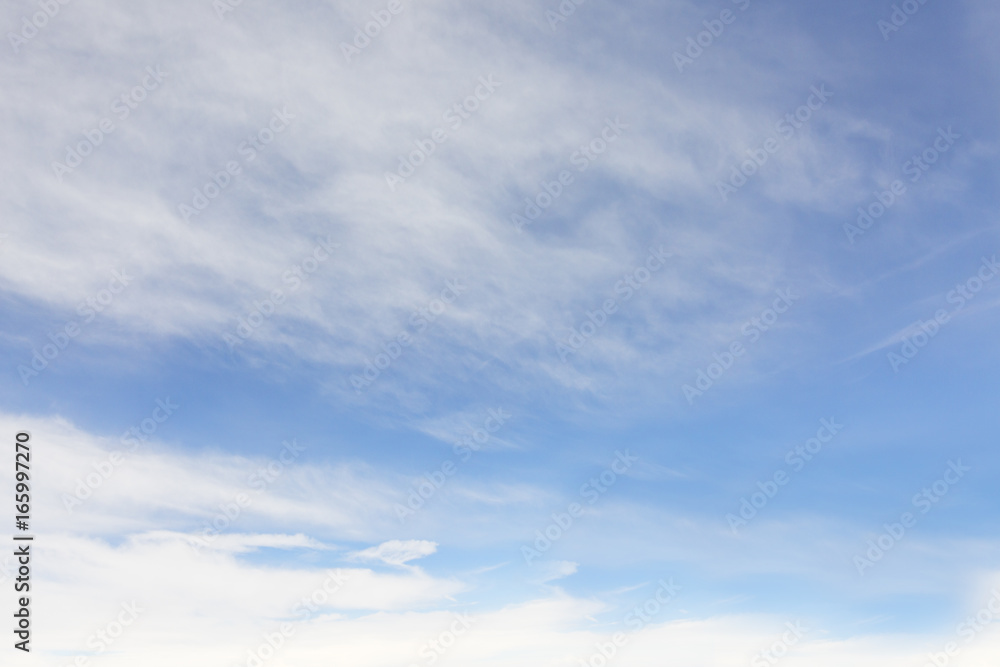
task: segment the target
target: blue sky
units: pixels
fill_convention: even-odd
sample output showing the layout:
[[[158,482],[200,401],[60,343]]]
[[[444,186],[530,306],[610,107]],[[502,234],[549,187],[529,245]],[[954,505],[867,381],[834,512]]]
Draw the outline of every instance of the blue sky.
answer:
[[[664,650],[691,665],[917,665],[956,642],[955,663],[984,664],[1000,655],[992,627],[963,637],[958,626],[999,591],[995,433],[997,273],[999,10],[987,3],[603,2],[559,3],[221,3],[61,4],[35,33],[23,26],[43,6],[19,1],[3,10],[9,49],[1,61],[4,160],[0,232],[0,350],[9,376],[0,387],[2,432],[32,431],[40,473],[35,492],[39,640],[28,664],[61,666],[82,655],[102,664],[246,665],[321,665],[336,657],[360,666],[432,664],[420,647],[449,629],[457,612],[478,620],[433,662],[460,665],[578,665],[618,631],[629,633],[612,663],[661,665]],[[259,646],[334,569],[349,577],[265,659]],[[89,638],[134,599],[147,611],[99,655]],[[662,579],[681,587],[677,595],[636,632],[625,615],[653,597]],[[759,662],[797,621],[810,628],[772,663]],[[404,521],[399,514],[422,481],[443,480]],[[734,531],[728,518],[767,489],[752,517]],[[868,567],[857,564],[880,538],[892,548]],[[367,42],[355,33],[380,16],[384,23]],[[553,526],[572,504],[581,504],[568,529]],[[914,521],[898,539],[890,535],[907,511]],[[547,529],[560,536],[541,550],[535,540]],[[609,473],[624,452],[636,462]],[[125,458],[102,477],[115,450]],[[145,438],[129,450],[129,428]]]

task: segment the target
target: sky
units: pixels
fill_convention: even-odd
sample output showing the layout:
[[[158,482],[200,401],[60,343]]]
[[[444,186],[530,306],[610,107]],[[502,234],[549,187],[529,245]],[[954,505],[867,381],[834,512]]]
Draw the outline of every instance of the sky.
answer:
[[[0,10],[6,43],[0,62],[0,356],[0,433],[9,447],[0,474],[5,495],[15,493],[15,434],[31,438],[32,651],[3,646],[0,664],[60,667],[185,664],[196,667],[659,666],[985,665],[1000,660],[999,457],[995,450],[1000,274],[998,135],[1000,8],[987,0],[819,3],[734,0],[679,2],[374,0],[363,2],[16,0]],[[14,614],[16,562],[8,548],[0,558],[0,612]]]

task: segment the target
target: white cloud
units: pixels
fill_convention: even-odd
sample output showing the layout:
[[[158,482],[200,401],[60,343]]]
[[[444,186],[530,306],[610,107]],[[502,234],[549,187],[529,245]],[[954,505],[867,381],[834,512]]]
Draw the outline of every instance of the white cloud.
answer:
[[[437,552],[437,543],[424,540],[393,540],[371,548],[350,554],[350,558],[358,560],[378,560],[391,565],[404,565],[410,561],[423,558]]]
[[[165,531],[155,531],[130,537],[131,544],[153,544],[180,541],[195,549],[201,548],[233,554],[253,552],[262,548],[326,550],[331,548],[318,541],[303,534],[289,535],[245,534],[224,534],[209,542],[195,535]]]
[[[833,104],[725,207],[713,182],[770,132],[776,119],[801,101],[825,61],[807,35],[791,30],[737,62],[724,80],[756,91],[741,104],[610,53],[595,60],[592,34],[574,44],[552,38],[538,3],[413,2],[355,63],[345,63],[339,47],[372,10],[338,0],[310,5],[244,2],[221,22],[207,0],[99,0],[66,5],[17,57],[0,60],[3,162],[0,166],[0,288],[13,307],[46,311],[58,320],[79,320],[78,303],[99,293],[115,269],[135,274],[134,282],[71,344],[81,357],[101,343],[113,343],[121,371],[173,338],[221,353],[240,322],[279,288],[286,298],[235,354],[239,363],[303,361],[319,365],[330,401],[419,416],[417,430],[447,441],[458,424],[476,427],[478,416],[446,399],[467,398],[478,384],[531,405],[612,403],[626,389],[629,410],[679,400],[682,381],[738,336],[737,325],[766,305],[772,290],[796,279],[806,296],[826,270],[800,269],[793,220],[775,214],[776,204],[792,204],[798,213],[839,213],[845,193],[865,197],[887,166],[865,167],[867,146],[892,140],[889,128]],[[465,580],[410,566],[386,573],[355,566],[361,560],[400,566],[439,553],[433,564],[479,546],[516,545],[564,504],[557,493],[528,484],[455,479],[403,528],[392,509],[411,489],[411,480],[357,461],[288,463],[262,491],[251,479],[268,458],[195,451],[151,440],[104,474],[118,439],[87,434],[64,420],[0,414],[0,431],[29,428],[44,444],[36,493],[38,650],[24,665],[68,662],[128,602],[143,606],[142,616],[100,660],[105,665],[236,665],[346,561],[346,580],[308,615],[268,667],[328,665],[331,657],[359,667],[420,663],[422,646],[453,626],[455,612],[477,611],[473,630],[440,660],[457,665],[577,665],[621,625],[593,626],[615,609],[599,600],[575,597],[550,586],[499,606]],[[592,567],[628,565],[629,559],[694,563],[708,573],[790,573],[835,585],[843,582],[833,541],[857,530],[810,516],[758,518],[753,535],[736,541],[698,512],[656,510],[632,500],[610,499],[588,511],[548,555],[557,560],[536,566],[534,584],[557,581]],[[676,663],[704,666],[745,664],[780,635],[785,618],[718,616],[656,623],[632,638],[617,660],[624,667]],[[911,665],[941,645],[934,636],[869,636],[841,640],[817,627],[782,665]],[[938,592],[967,584],[965,571],[929,566],[955,560],[969,542],[911,538],[877,582],[852,580],[848,585],[877,591]],[[641,261],[649,244],[665,245],[675,257],[569,364],[559,361],[555,346],[611,295],[618,280]],[[383,174],[442,121],[442,111],[492,73],[503,85],[396,193],[389,192]],[[570,164],[570,155],[619,115],[630,128],[526,232],[517,234],[508,217]],[[167,79],[60,184],[51,165],[111,113],[111,102],[135,84],[147,66],[163,66]],[[434,321],[368,391],[356,396],[347,378],[411,323],[454,277],[470,289]],[[185,221],[177,210],[233,159],[243,171],[199,214]],[[296,118],[250,161],[239,147],[285,105]],[[292,275],[327,237],[340,246],[299,289]],[[50,332],[39,328],[0,334],[17,345],[25,364]],[[781,46],[798,53],[791,78],[757,67]],[[618,26],[632,8],[591,4],[574,17],[582,31],[585,10]],[[986,633],[966,657],[987,665],[1000,657],[995,639]],[[197,532],[214,524],[219,534],[201,552],[191,547]],[[978,31],[996,23],[994,8],[975,2]],[[639,477],[669,481],[679,473],[657,465]],[[949,197],[964,192],[962,178],[940,176]],[[795,344],[769,339],[767,344],[798,360]],[[969,562],[979,565],[996,545],[983,542]],[[22,10],[9,3],[2,20],[16,27]],[[749,363],[726,378],[737,382],[756,372]],[[510,34],[512,24],[541,29]]]
[[[722,217],[712,175],[734,158],[719,147],[749,145],[786,110],[761,104],[740,109],[685,87],[662,85],[659,74],[610,62],[595,71],[541,43],[533,50],[510,51],[508,37],[449,3],[411,6],[350,66],[343,60],[338,41],[352,38],[357,12],[340,2],[317,7],[305,26],[298,9],[241,7],[221,24],[203,2],[179,2],[166,11],[151,3],[107,2],[70,30],[69,9],[26,49],[23,60],[0,63],[10,93],[0,105],[9,127],[0,145],[9,159],[1,172],[10,251],[0,273],[4,289],[72,317],[77,304],[100,289],[110,270],[126,267],[136,275],[135,282],[75,344],[82,348],[102,338],[133,350],[147,336],[179,336],[227,349],[221,339],[276,288],[289,297],[242,348],[249,357],[289,354],[330,367],[330,387],[342,400],[399,401],[404,411],[416,411],[427,394],[477,376],[517,392],[585,394],[690,368],[732,337],[734,325],[781,281],[785,263],[770,240],[782,227],[738,202]],[[652,281],[578,357],[593,362],[586,377],[558,360],[556,346],[611,294],[616,281],[642,258],[647,243],[663,243],[676,253],[676,264]],[[771,197],[809,203],[826,197],[827,181],[805,168],[819,161],[848,172],[850,120],[831,114],[829,131],[804,134],[783,156],[791,165],[769,175]],[[508,219],[524,199],[570,165],[571,154],[619,115],[631,128],[567,190],[547,216],[519,236]],[[414,341],[414,347],[359,400],[347,381],[388,340],[406,330],[412,313],[428,304],[449,278],[466,279],[471,290]],[[442,120],[441,113],[491,72],[503,84],[395,194],[388,191],[383,174]],[[155,63],[168,73],[163,83],[60,185],[50,165],[109,111],[109,103]],[[238,147],[284,104],[296,117],[200,215],[184,222],[176,209],[230,160],[239,159]],[[329,236],[342,247],[293,295],[282,275],[308,257],[318,237]],[[480,8],[504,20],[532,18],[548,30],[538,6],[517,3]],[[102,61],[99,75],[75,65],[79,49]],[[656,203],[671,200],[680,210],[666,221]],[[46,77],[22,76],[24,66],[45,67]],[[157,15],[155,22],[125,19],[143,12]],[[633,186],[627,198],[612,192],[622,182]],[[46,280],[57,267],[63,281]],[[626,324],[647,333],[632,337]]]
[[[567,561],[541,561],[534,565],[533,571],[534,575],[532,581],[536,583],[543,584],[568,577],[574,574],[578,571],[578,563]]]
[[[307,517],[292,518],[298,507],[290,498],[272,507],[296,533],[278,534],[234,529],[224,533],[207,549],[193,549],[194,532],[162,529],[165,506],[182,518],[206,514],[218,498],[207,491],[222,484],[223,498],[254,463],[237,457],[203,459],[201,455],[165,454],[153,443],[108,480],[120,479],[120,487],[109,485],[69,516],[54,493],[36,493],[36,587],[37,631],[47,642],[27,664],[49,665],[58,657],[85,653],[88,637],[116,619],[123,603],[139,605],[143,613],[101,661],[122,666],[142,654],[151,666],[175,664],[183,653],[194,666],[234,663],[286,622],[295,622],[293,636],[272,664],[304,666],[325,664],[335,644],[339,658],[364,667],[418,662],[419,648],[450,628],[456,613],[470,614],[475,620],[469,634],[442,657],[443,663],[501,666],[525,664],[575,665],[622,627],[612,621],[626,612],[596,600],[575,598],[546,585],[544,597],[496,606],[477,601],[486,593],[466,582],[407,567],[391,575],[353,566],[322,565],[343,558],[401,565],[439,552],[437,541],[392,539],[348,554],[300,528],[312,521]],[[558,549],[579,540],[590,546],[579,553],[597,565],[612,552],[643,553],[665,560],[696,558],[704,568],[723,567],[732,575],[732,561],[721,557],[730,548],[688,519],[653,516],[641,508],[600,505],[559,542]],[[779,638],[784,620],[746,615],[651,624],[641,635],[631,635],[618,664],[636,666],[661,664],[664,645],[684,664],[724,665],[747,660]],[[0,416],[0,430],[28,429],[45,448],[35,466],[53,490],[67,485],[92,461],[103,460],[102,442],[60,419],[42,420],[23,416]],[[817,629],[785,658],[787,665],[902,665],[922,655],[912,638],[884,636],[836,640]],[[761,520],[758,539],[743,542],[739,552],[748,572],[764,565],[780,543],[797,562],[828,566],[808,545],[829,548],[803,527]],[[132,476],[143,479],[145,466],[159,465],[160,484],[186,496],[184,503],[160,501],[150,478],[150,497],[142,504],[128,496]],[[528,577],[540,585],[573,575],[582,565],[557,559],[538,563]],[[334,523],[342,533],[355,533],[367,514],[355,503]],[[967,653],[989,659],[1000,656],[997,643],[986,632]],[[983,593],[999,579],[977,579],[967,605],[975,611],[984,605]],[[682,548],[663,550],[662,541],[638,539],[667,531]],[[465,529],[453,523],[446,528],[452,543],[474,544],[479,537],[456,539]],[[516,539],[526,524],[519,517],[505,516],[506,530]],[[287,474],[322,480],[323,472],[303,466]],[[892,591],[891,578],[859,583]],[[939,548],[990,553],[989,545]],[[329,595],[317,593],[332,576],[338,581]],[[929,650],[949,640],[923,637]],[[268,492],[280,496],[288,492],[276,483]],[[267,556],[275,548],[283,554],[280,561]],[[788,572],[785,564],[773,562],[774,571]],[[0,472],[0,484],[11,482],[6,470]],[[812,529],[828,536],[830,525]],[[248,528],[261,517],[248,515]],[[637,518],[623,525],[621,516]]]

